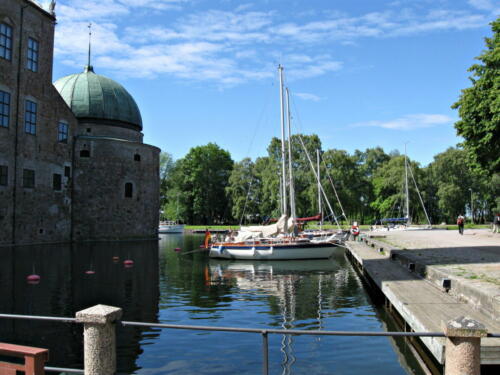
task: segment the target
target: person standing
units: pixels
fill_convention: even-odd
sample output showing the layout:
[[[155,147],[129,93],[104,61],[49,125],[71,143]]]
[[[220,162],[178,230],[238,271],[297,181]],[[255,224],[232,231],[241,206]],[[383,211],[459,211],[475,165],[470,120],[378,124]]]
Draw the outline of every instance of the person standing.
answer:
[[[457,223],[459,232],[462,236],[464,231],[464,226],[465,218],[460,214],[457,219]]]

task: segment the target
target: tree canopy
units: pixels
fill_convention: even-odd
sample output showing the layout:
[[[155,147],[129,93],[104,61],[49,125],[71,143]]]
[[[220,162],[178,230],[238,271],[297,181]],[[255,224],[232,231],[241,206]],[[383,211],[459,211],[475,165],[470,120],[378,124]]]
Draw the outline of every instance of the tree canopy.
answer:
[[[463,145],[467,153],[469,162],[475,167],[491,173],[500,173],[500,18],[491,23],[494,36],[485,39],[487,49],[476,59],[481,62],[472,66],[467,70],[472,72],[471,80],[472,86],[463,90],[459,99],[451,108],[458,109],[460,120],[454,124],[458,134],[464,138]]]

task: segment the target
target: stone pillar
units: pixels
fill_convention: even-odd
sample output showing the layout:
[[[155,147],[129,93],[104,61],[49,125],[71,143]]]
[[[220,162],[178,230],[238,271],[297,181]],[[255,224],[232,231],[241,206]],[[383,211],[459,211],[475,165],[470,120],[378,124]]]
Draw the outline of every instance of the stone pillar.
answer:
[[[116,371],[116,343],[115,322],[122,317],[122,309],[115,307],[103,305],[97,305],[90,308],[80,311],[76,313],[76,321],[84,324],[84,375],[113,375]]]
[[[480,345],[481,337],[485,337],[487,334],[486,328],[480,323],[470,318],[462,316],[447,323],[444,328],[444,332],[447,337],[445,351],[445,370],[444,375],[480,375]]]

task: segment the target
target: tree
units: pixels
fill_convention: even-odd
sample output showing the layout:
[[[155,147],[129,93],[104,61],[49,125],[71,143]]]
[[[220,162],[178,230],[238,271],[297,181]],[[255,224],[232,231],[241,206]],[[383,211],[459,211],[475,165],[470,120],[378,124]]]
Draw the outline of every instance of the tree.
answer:
[[[205,224],[222,223],[231,220],[231,212],[230,201],[226,194],[226,189],[233,166],[233,162],[229,153],[212,142],[207,145],[191,148],[187,155],[178,161],[171,178],[172,188],[169,196],[169,206],[173,205],[174,201],[178,201],[181,208],[181,214],[184,221],[194,224]]]
[[[500,173],[500,167],[500,47],[500,18],[496,19],[492,24],[493,36],[485,39],[487,48],[477,59],[482,63],[472,65],[467,71],[473,72],[471,77],[472,87],[464,89],[458,101],[451,106],[454,110],[458,108],[460,120],[454,124],[458,134],[464,138],[463,146],[467,152],[469,162],[475,167],[485,170],[490,173]]]
[[[173,169],[174,171],[175,162],[171,154],[165,152],[161,152],[159,161],[160,165],[160,169],[159,173],[160,177],[160,206],[164,212],[165,210],[165,206],[167,202],[167,193],[169,189],[169,183]],[[169,216],[163,215],[166,219]]]

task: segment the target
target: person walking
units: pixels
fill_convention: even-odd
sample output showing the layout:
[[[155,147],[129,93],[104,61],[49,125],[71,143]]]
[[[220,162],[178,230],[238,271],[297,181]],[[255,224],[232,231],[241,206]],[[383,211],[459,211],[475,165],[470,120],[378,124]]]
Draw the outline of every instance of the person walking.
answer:
[[[493,223],[493,233],[500,233],[500,213],[497,213],[494,218]]]
[[[459,232],[462,236],[464,231],[464,226],[465,218],[460,214],[457,219],[457,223]]]

